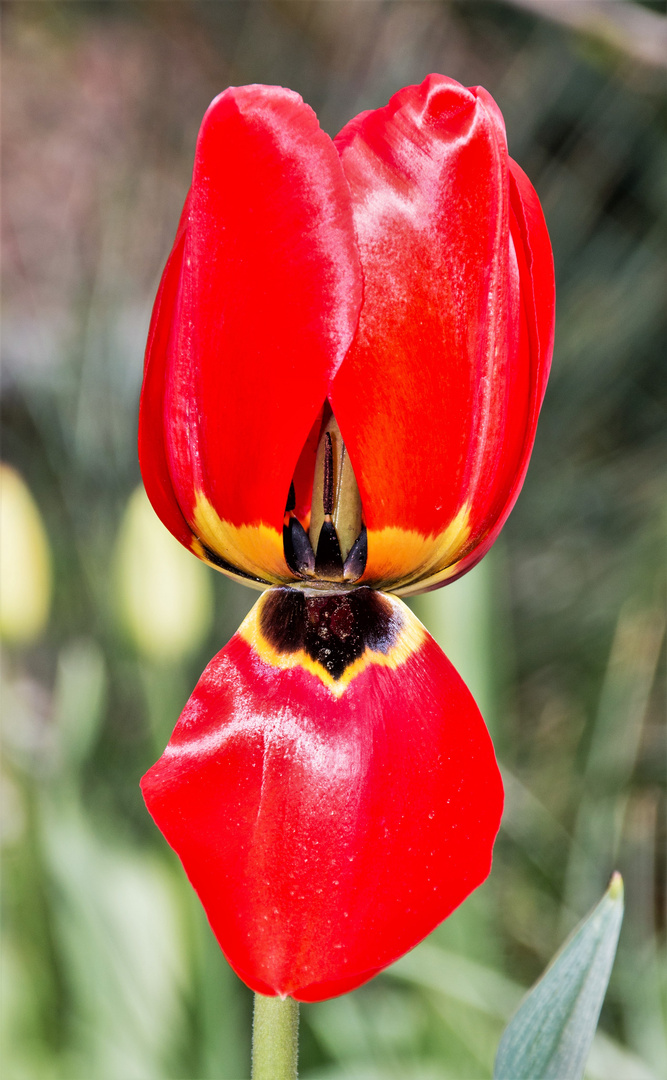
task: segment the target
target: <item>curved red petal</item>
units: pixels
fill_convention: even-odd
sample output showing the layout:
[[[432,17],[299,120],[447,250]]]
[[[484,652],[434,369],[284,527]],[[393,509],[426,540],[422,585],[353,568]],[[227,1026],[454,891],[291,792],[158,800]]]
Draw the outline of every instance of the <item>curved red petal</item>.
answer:
[[[165,370],[172,316],[180,279],[183,255],[183,236],[180,232],[163,273],[153,310],[149,332],[139,414],[138,444],[140,465],[145,489],[155,511],[163,523],[184,546],[190,548],[194,539],[192,530],[185,519],[174,493],[168,464],[163,417],[164,411]]]
[[[510,187],[504,126],[497,106],[482,88],[467,89],[452,80],[432,74],[421,86],[405,88],[386,107],[353,120],[336,140],[350,189],[366,288],[358,332],[329,394],[359,482],[368,534],[367,583],[408,591],[446,572],[484,542],[505,507],[520,468],[529,418],[535,409],[535,356],[524,325],[522,260],[510,240]]]
[[[184,232],[189,202],[188,196],[180,221],[173,250],[166,264],[154,306],[148,338],[139,415],[138,447],[140,464],[145,488],[155,511],[163,523],[180,542],[200,558],[231,576],[248,584],[263,588],[269,583],[266,579],[228,563],[221,555],[206,547],[186,519],[174,492],[169,466],[164,419],[164,402],[167,363],[169,358],[168,348],[176,299],[178,295],[183,260]]]
[[[523,426],[515,425],[503,447],[501,481],[497,486],[499,500],[493,511],[493,522],[487,533],[471,551],[458,561],[412,586],[397,589],[398,594],[406,595],[439,587],[442,583],[454,581],[476,565],[492,546],[514,505],[524,482],[535,438],[538,419],[550,371],[554,340],[555,302],[555,286],[553,257],[547,227],[537,194],[523,171],[513,160],[509,158],[510,180],[510,230],[513,254],[516,258],[521,303],[519,343],[513,370],[528,369],[528,395]]]
[[[555,305],[555,287],[553,255],[544,215],[536,192],[527,176],[516,162],[509,158],[510,182],[510,228],[517,254],[521,283],[521,294],[526,313],[530,343],[536,375],[533,399],[535,423],[543,399],[550,370],[554,341]]]
[[[158,363],[165,381],[163,422],[169,476],[178,504],[194,532],[212,551],[246,572],[273,580],[290,578],[282,553],[282,518],[295,463],[353,335],[361,299],[361,273],[354,238],[349,192],[335,148],[298,94],[278,87],[252,86],[228,89],[213,102],[204,119],[198,139],[190,198],[184,221],[182,266],[176,293],[170,295],[171,333],[155,339],[151,351],[165,350]]]
[[[324,409],[321,409],[314,422],[295,468],[293,479],[295,498],[294,513],[307,530],[309,524],[311,509],[313,484],[318,445],[322,427],[322,420]]]
[[[502,807],[502,788],[489,736],[469,691],[439,648],[400,600],[362,589],[335,597],[307,597],[293,589],[266,592],[234,638],[206,669],[176,728],[163,757],[143,778],[143,793],[152,816],[181,859],[229,962],[250,987],[265,994],[289,994],[303,1001],[322,1000],[358,986],[419,941],[487,876]],[[307,628],[326,625],[333,652],[319,651]],[[295,611],[308,614],[297,634]]]

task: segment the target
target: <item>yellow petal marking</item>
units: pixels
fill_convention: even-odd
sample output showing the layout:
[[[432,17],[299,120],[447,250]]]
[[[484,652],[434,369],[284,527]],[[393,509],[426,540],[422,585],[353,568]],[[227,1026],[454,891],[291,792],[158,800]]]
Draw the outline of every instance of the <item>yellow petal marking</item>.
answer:
[[[379,530],[368,529],[368,557],[366,570],[360,582],[372,587],[398,591],[436,575],[442,580],[454,573],[456,564],[462,557],[471,534],[470,523],[470,504],[465,504],[450,523],[441,533],[428,536],[414,530],[390,527]]]
[[[321,664],[311,658],[304,649],[289,653],[276,650],[266,639],[260,629],[261,608],[266,601],[266,595],[258,600],[237,632],[262,661],[283,671],[299,667],[320,679],[334,697],[340,698],[355,678],[371,664],[395,670],[408,660],[421,646],[428,635],[424,627],[406,605],[396,597],[384,593],[383,598],[393,606],[395,616],[401,625],[396,642],[386,654],[366,648],[363,654],[350,664],[339,678],[335,679]]]
[[[192,544],[193,551],[205,561],[209,561],[198,540],[234,567],[272,584],[289,584],[295,581],[284,559],[282,533],[262,523],[236,526],[220,518],[217,512],[203,492],[197,492],[191,523],[195,537]]]

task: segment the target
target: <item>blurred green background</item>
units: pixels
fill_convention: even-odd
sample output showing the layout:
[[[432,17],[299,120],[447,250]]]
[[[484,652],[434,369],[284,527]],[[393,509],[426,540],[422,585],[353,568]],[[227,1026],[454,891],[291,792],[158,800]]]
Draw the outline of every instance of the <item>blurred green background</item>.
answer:
[[[506,1017],[576,922],[599,897],[614,866],[625,875],[628,914],[588,1076],[602,1080],[648,1080],[666,1075],[665,576],[667,397],[664,273],[667,173],[665,5],[598,2],[383,2],[376,0],[241,2],[4,2],[4,202],[3,459],[18,472],[3,472],[3,789],[2,1061],[6,1080],[197,1080],[248,1077],[251,996],[226,965],[179,866],[144,810],[137,781],[158,756],[204,664],[232,635],[255,596],[185,555],[155,520],[137,489],[136,426],[143,348],[152,301],[186,192],[198,125],[209,100],[228,84],[281,83],[300,92],[332,135],[357,111],[382,105],[398,89],[434,70],[489,89],[505,113],[510,149],[539,190],[552,236],[558,277],[558,322],[553,374],[525,489],[495,551],[468,577],[413,604],[473,689],[493,734],[508,791],[492,876],[452,918],[395,967],[352,995],[301,1009],[303,1078],[487,1078]]]

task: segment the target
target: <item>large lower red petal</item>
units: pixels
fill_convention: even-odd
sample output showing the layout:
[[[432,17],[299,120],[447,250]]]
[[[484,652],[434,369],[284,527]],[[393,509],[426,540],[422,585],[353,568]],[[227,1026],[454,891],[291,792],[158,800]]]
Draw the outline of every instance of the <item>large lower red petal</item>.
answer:
[[[180,510],[203,545],[244,572],[270,580],[291,579],[282,552],[282,519],[293,471],[310,430],[354,333],[361,299],[361,272],[355,243],[348,187],[332,140],[319,128],[314,112],[294,92],[277,87],[253,86],[227,89],[209,107],[199,132],[190,197],[181,223],[179,280],[167,268],[158,319],[159,329],[149,344],[146,375],[151,384],[161,376],[163,436],[171,485]],[[161,422],[151,407],[150,429]],[[147,410],[158,396],[145,392]]]
[[[471,695],[443,653],[401,601],[363,588],[347,595],[306,597],[292,589],[277,589],[264,594],[234,638],[206,669],[159,762],[143,777],[143,793],[152,816],[179,855],[229,962],[248,985],[259,992],[320,1001],[358,986],[422,939],[487,876],[502,806],[502,787],[489,736]]]

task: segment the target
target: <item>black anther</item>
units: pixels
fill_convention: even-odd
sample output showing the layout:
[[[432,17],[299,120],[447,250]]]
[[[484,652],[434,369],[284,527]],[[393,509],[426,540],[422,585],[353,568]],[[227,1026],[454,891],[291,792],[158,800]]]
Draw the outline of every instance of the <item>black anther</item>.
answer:
[[[361,532],[355,541],[346,558],[344,565],[344,576],[346,581],[356,581],[361,577],[365,569],[367,560],[367,530],[365,525],[362,525]]]
[[[283,541],[285,558],[288,565],[293,572],[299,576],[313,572],[315,567],[315,558],[309,538],[298,519],[293,516],[283,528]]]
[[[320,532],[315,557],[315,573],[317,577],[330,581],[338,581],[343,580],[344,569],[338,537],[332,521],[324,519]]]
[[[333,468],[333,451],[331,433],[325,432],[324,457],[324,466],[323,489],[322,499],[323,503],[323,511],[325,515],[331,515],[333,512],[333,487],[334,483]]]

